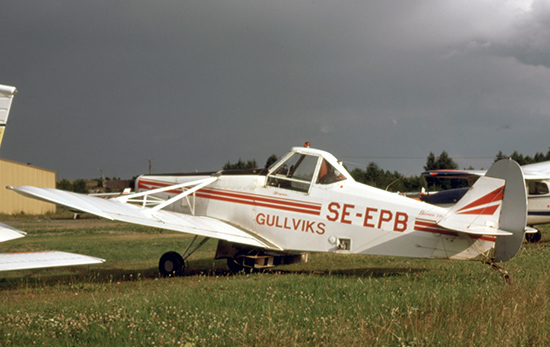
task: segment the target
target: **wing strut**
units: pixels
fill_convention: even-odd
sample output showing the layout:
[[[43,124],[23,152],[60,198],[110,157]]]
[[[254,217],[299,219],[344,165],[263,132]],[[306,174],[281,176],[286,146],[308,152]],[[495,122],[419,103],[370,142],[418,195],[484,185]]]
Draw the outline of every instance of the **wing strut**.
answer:
[[[150,195],[167,191],[179,189],[191,186],[195,186],[193,188],[186,190],[179,194],[167,200],[149,201],[150,204],[156,205],[150,209],[154,213],[173,203],[190,195],[219,179],[219,177],[210,177],[205,179],[168,186],[155,189],[133,194],[126,195],[114,198],[112,200],[118,200],[124,203],[131,201],[140,201],[144,207],[148,204],[147,198]],[[139,198],[144,196],[143,200],[135,200]],[[192,208],[192,213],[194,216],[194,208]]]
[[[219,178],[217,177],[210,177],[212,178],[205,179],[202,183],[198,184],[194,187],[183,192],[183,193],[179,194],[152,208],[152,211],[155,212],[191,194],[217,180]],[[194,208],[193,210],[193,215],[194,213]]]

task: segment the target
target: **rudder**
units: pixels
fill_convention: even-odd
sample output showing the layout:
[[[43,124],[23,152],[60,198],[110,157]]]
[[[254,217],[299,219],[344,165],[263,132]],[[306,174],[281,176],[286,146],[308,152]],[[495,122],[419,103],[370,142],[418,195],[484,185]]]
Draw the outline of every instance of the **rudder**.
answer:
[[[524,239],[527,216],[527,195],[523,173],[522,169],[514,160],[504,159],[497,162],[487,171],[486,176],[505,179],[506,183],[499,222],[499,228],[511,232],[512,236],[497,237],[494,254],[494,261],[498,262],[510,260],[520,249]]]

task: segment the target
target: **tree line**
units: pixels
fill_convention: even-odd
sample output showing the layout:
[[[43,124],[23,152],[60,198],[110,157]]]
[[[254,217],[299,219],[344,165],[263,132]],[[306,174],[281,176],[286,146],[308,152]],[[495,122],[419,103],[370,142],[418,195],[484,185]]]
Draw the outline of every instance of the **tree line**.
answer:
[[[349,172],[356,181],[363,183],[382,189],[395,192],[419,192],[423,187],[432,190],[441,190],[461,187],[467,185],[466,180],[454,179],[438,182],[428,182],[428,188],[421,175],[407,177],[396,171],[383,170],[376,162],[369,162],[365,169],[355,168]],[[425,171],[447,169],[455,170],[459,168],[458,164],[450,157],[446,151],[442,151],[440,155],[437,156],[432,152],[427,156],[426,163],[423,167]],[[510,158],[522,165],[531,164],[546,161],[550,161],[550,149],[545,153],[541,153],[537,152],[534,156],[524,155],[515,150],[509,157],[500,150],[496,156],[494,161],[504,158]],[[62,179],[57,182],[57,188],[82,193],[88,193],[87,181],[83,179],[72,181]],[[255,159],[245,161],[240,158],[237,162],[232,163],[229,161],[224,164],[222,170],[229,170],[253,168],[259,168]],[[267,168],[277,161],[278,157],[273,153],[265,162],[264,168]],[[464,170],[472,170],[475,168],[469,167]],[[100,179],[88,181],[102,181]]]

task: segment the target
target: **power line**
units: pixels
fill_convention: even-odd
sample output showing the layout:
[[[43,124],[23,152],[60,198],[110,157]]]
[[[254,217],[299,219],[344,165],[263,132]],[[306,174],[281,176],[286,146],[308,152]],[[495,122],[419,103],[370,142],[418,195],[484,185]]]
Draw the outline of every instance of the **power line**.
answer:
[[[341,156],[341,158],[360,159],[427,159],[427,156],[423,157],[401,157],[379,156]],[[449,155],[452,159],[494,159],[495,157],[496,156],[488,157],[478,157],[462,156],[458,157]]]

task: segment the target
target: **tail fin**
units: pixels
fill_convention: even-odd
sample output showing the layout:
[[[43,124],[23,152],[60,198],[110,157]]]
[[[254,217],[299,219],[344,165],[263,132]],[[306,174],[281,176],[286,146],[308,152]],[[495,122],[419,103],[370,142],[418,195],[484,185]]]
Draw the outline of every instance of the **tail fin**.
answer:
[[[481,177],[456,205],[451,208],[448,212],[437,224],[442,227],[464,233],[478,235],[497,236],[494,255],[495,261],[505,261],[511,259],[519,250],[523,241],[527,215],[527,197],[523,173],[520,167],[515,161],[505,159],[497,162],[487,171],[486,175]]]
[[[499,222],[499,227],[514,234],[509,237],[498,237],[496,243],[494,257],[495,262],[506,261],[514,257],[519,250],[524,240],[527,215],[527,193],[522,169],[514,160],[500,160],[492,166],[486,174],[486,176],[499,177],[506,180],[505,194],[503,198],[501,214]]]
[[[5,128],[8,118],[12,101],[14,96],[17,92],[16,88],[14,87],[4,85],[0,85],[0,146],[1,144]]]

